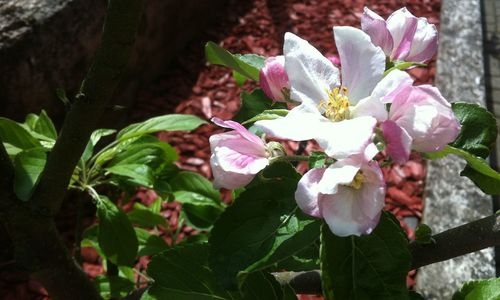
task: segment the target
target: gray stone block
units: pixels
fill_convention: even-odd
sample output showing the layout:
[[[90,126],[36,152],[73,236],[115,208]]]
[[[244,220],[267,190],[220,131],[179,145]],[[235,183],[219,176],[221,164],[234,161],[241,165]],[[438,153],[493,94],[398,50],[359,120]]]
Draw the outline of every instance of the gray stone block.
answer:
[[[480,0],[443,0],[441,12],[440,41],[437,66],[436,84],[447,100],[452,102],[461,101],[476,103],[485,107],[485,96],[482,43]],[[492,214],[492,203],[491,198],[483,193],[467,178],[459,177],[459,173],[465,165],[462,159],[455,157],[446,158],[429,162],[423,222],[427,224],[437,233]],[[451,299],[452,294],[467,280],[482,278],[490,278],[495,276],[493,249],[485,250],[421,268],[417,274],[417,289],[429,300]]]

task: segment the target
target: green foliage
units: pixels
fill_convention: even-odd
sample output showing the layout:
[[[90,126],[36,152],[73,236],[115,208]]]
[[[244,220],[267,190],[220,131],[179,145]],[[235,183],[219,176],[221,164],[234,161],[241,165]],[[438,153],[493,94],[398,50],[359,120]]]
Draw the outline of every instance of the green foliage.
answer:
[[[394,61],[392,62],[386,63],[386,71],[384,72],[384,76],[385,76],[394,70],[405,70],[411,67],[417,66],[418,67],[424,67],[427,65],[422,63],[414,62],[398,61]]]
[[[26,118],[25,125],[27,125],[30,130],[44,137],[49,140],[53,141],[57,139],[57,132],[54,125],[52,121],[44,110],[42,110],[39,116],[33,114],[29,114]]]
[[[143,122],[132,124],[126,127],[119,132],[116,139],[122,140],[162,131],[190,131],[195,129],[201,125],[206,123],[205,121],[193,115],[173,114],[169,114],[149,119]]]
[[[242,270],[256,271],[291,256],[306,247],[318,237],[318,231],[315,235],[315,222],[303,217],[299,217],[295,214],[297,210],[294,195],[299,176],[291,165],[281,162],[273,164],[257,175],[245,191],[241,193],[232,206],[228,207],[216,222],[212,230],[209,240],[211,246],[210,251],[209,263],[219,281],[228,289],[236,289],[236,275]]]
[[[428,225],[424,224],[419,224],[421,225],[418,225],[415,231],[415,241],[420,244],[429,244],[434,242],[433,238],[432,237],[432,231],[430,227]]]
[[[207,265],[208,249],[208,244],[189,244],[184,246],[177,246],[153,257],[148,266],[148,275],[154,279],[154,283],[149,289],[147,294],[141,299],[169,299],[188,300],[217,299],[221,300],[226,299],[233,299],[231,295],[220,286]]]
[[[308,164],[310,169],[316,168],[320,168],[325,166],[326,160],[329,157],[323,152],[314,151],[309,157],[309,161]]]
[[[3,143],[7,143],[22,150],[26,150],[34,148],[41,148],[42,146],[38,140],[32,136],[28,130],[18,123],[6,118],[0,117],[0,139]]]
[[[241,107],[234,120],[241,123],[245,122],[246,123],[253,122],[262,119],[272,119],[284,115],[288,112],[286,109],[286,104],[278,102],[274,103],[271,99],[269,99],[261,89],[255,89],[251,93],[243,92],[241,95]]]
[[[90,139],[89,142],[88,142],[81,159],[85,163],[92,155],[95,147],[102,137],[108,136],[115,133],[116,131],[117,130],[109,129],[98,129],[92,132]]]
[[[321,251],[321,264],[323,288],[326,299],[343,299],[362,300],[366,299],[377,300],[400,300],[409,299],[406,283],[406,276],[410,269],[411,257],[408,247],[408,241],[404,232],[401,228],[398,221],[388,213],[383,212],[379,223],[371,235],[342,237],[335,236],[325,223],[322,230]]]
[[[284,290],[272,275],[268,273],[260,271],[261,272],[254,272],[249,274],[245,274],[239,278],[242,282],[240,286],[241,296],[242,294],[242,300],[290,300],[297,299],[296,295],[290,287],[286,286]]]
[[[15,156],[14,165],[15,172],[14,181],[14,191],[16,195],[20,200],[25,201],[29,200],[38,182],[39,177],[45,166],[47,156],[45,152],[42,148],[33,148],[35,149],[26,150],[21,152]]]
[[[236,55],[231,53],[223,48],[212,42],[208,42],[205,46],[205,54],[207,61],[211,63],[228,67],[236,71],[240,75],[257,82],[259,81],[259,70],[263,67],[265,58],[257,55],[252,54],[242,55]],[[241,84],[242,78],[238,76],[238,80]]]
[[[483,280],[470,281],[464,284],[461,289],[456,292],[453,296],[452,300],[496,300],[500,299],[500,277],[495,279]]]
[[[151,210],[147,207],[139,203],[134,203],[132,211],[127,214],[128,217],[132,224],[136,224],[144,227],[151,228],[158,226],[162,226],[166,227],[167,223],[164,217],[158,213]]]
[[[99,220],[98,241],[100,248],[107,259],[117,265],[132,265],[135,261],[138,250],[138,242],[136,234],[131,222],[127,217],[127,215],[105,196],[100,196],[100,198],[97,202],[97,213]]]
[[[97,276],[93,282],[100,294],[102,298],[106,299],[117,298],[122,298],[128,295],[134,288],[134,282],[122,277],[116,276]]]
[[[453,103],[452,108],[455,115],[459,121],[462,127],[460,132],[456,140],[450,144],[452,147],[461,149],[481,158],[486,158],[489,154],[493,147],[498,133],[495,117],[484,108],[476,104],[466,103]]]
[[[154,255],[162,252],[169,249],[169,247],[163,238],[155,234],[153,234],[146,230],[141,228],[135,228],[135,230],[139,245],[138,252],[137,256],[145,256]]]

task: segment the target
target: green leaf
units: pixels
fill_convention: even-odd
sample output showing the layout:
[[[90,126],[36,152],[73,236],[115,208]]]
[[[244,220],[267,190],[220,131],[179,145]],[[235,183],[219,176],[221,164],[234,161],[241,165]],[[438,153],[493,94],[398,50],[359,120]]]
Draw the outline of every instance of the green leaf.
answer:
[[[268,257],[269,262],[278,259],[269,254],[272,250],[280,249],[275,243],[280,236],[280,228],[287,225],[287,222],[297,208],[294,195],[299,176],[291,165],[283,163],[275,163],[257,175],[244,192],[237,198],[232,206],[228,207],[215,223],[209,241],[211,246],[210,251],[209,263],[219,282],[229,289],[236,289],[236,275],[260,260]],[[294,252],[283,249],[283,253]]]
[[[442,151],[430,153],[425,153],[425,157],[431,159],[441,158],[449,154],[453,154],[463,157],[467,162],[467,166],[460,174],[461,176],[465,176],[469,178],[484,192],[491,195],[500,195],[500,174],[491,168],[486,160],[480,157],[478,157],[464,150],[450,146],[446,146]]]
[[[422,223],[418,225],[415,231],[415,242],[419,243],[420,244],[429,244],[433,242],[432,233],[432,232],[431,228],[427,225]]]
[[[406,285],[406,276],[410,269],[411,257],[408,247],[408,240],[398,221],[387,212],[383,212],[379,224],[371,234],[362,236],[339,237],[333,234],[325,223],[322,230],[321,259],[322,280],[325,299],[345,299],[400,300],[409,299],[408,291]]]
[[[183,204],[182,209],[182,213],[189,225],[197,229],[204,230],[209,229],[224,210],[224,206],[215,202],[211,199],[197,193],[182,191],[178,191],[174,193],[175,200]]]
[[[97,213],[99,220],[99,226],[98,239],[99,245],[106,257],[108,259],[116,265],[132,265],[135,261],[138,250],[138,240],[134,228],[124,212],[121,210],[105,196],[100,196],[100,199],[97,203]]]
[[[211,63],[228,67],[248,78],[257,82],[259,81],[259,72],[262,67],[264,63],[265,58],[257,55],[252,54],[244,55],[235,55],[231,53],[225,49],[212,42],[208,42],[205,46],[205,54],[207,61]]]
[[[277,102],[273,104],[273,101],[266,96],[262,89],[255,89],[251,93],[243,92],[241,95],[241,100],[242,102],[240,110],[234,118],[234,120],[241,123],[251,119],[263,113],[268,117],[274,116],[275,118],[283,114],[287,107],[284,103]],[[266,112],[264,111],[275,110],[274,112]]]
[[[39,177],[45,167],[47,156],[43,149],[36,149],[26,150],[16,155],[14,162],[15,175],[14,176],[14,191],[16,195],[20,200],[25,201],[29,200],[38,182]]]
[[[171,179],[170,184],[171,188],[175,191],[186,191],[196,193],[201,195],[209,199],[218,204],[220,204],[221,200],[219,191],[213,188],[213,184],[207,179],[203,176],[197,173],[186,171],[182,171],[177,174]]]
[[[116,130],[110,129],[98,129],[94,131],[93,131],[90,138],[89,142],[88,142],[81,159],[85,162],[91,157],[94,150],[95,145],[98,143],[101,138],[112,134],[116,132]]]
[[[99,231],[99,226],[96,224],[89,226],[83,233],[82,236],[81,247],[89,247],[94,248],[101,257],[105,257],[102,250],[99,245],[98,239]]]
[[[314,243],[309,245],[309,246],[290,257],[277,263],[274,270],[301,271],[307,271],[316,270],[320,268],[319,252],[319,239]]]
[[[147,273],[155,280],[148,292],[148,298],[141,299],[156,299],[161,300],[165,299],[188,300],[216,300],[233,299],[219,284],[215,279],[207,264],[208,248],[208,244],[189,244],[181,246],[177,246],[153,257],[148,266]]]
[[[272,275],[266,272],[259,271],[261,272],[255,272],[248,274],[244,274],[242,277],[243,281],[240,287],[240,291],[242,295],[242,300],[280,300],[297,299],[296,295],[290,295],[290,293],[287,293],[287,299],[281,286]]]
[[[132,291],[133,291],[135,286],[133,282],[125,278],[117,276],[97,276],[93,281],[93,283],[96,287],[100,294],[104,299],[118,298],[122,298],[128,295]]]
[[[167,225],[166,219],[162,215],[155,213],[150,210],[145,206],[139,203],[134,203],[133,210],[127,214],[128,217],[132,224],[136,224],[144,227],[151,228],[155,227],[160,225],[166,227]]]
[[[384,73],[384,77],[392,71],[397,69],[398,70],[405,70],[409,68],[414,66],[421,67],[426,67],[427,65],[422,63],[414,62],[399,61],[395,61],[385,67],[387,69]]]
[[[36,123],[35,124],[34,129],[36,132],[41,134],[49,138],[54,140],[57,139],[57,132],[54,125],[52,121],[44,110],[42,110],[38,119]]]
[[[115,156],[109,164],[109,166],[114,166],[122,164],[146,164],[153,168],[157,167],[161,164],[171,162],[178,160],[178,155],[175,149],[167,143],[161,141],[153,136],[142,136],[127,147],[115,155]]]
[[[325,163],[328,156],[323,152],[314,151],[309,157],[309,163],[308,161],[309,167],[310,169],[315,168],[320,168],[326,165],[325,164]]]
[[[153,170],[149,166],[141,164],[120,164],[105,169],[110,173],[121,176],[128,177],[131,182],[140,186],[152,188],[154,183],[154,177]]]
[[[495,117],[484,108],[476,104],[466,103],[453,103],[452,108],[454,113],[461,125],[461,130],[457,138],[450,146],[464,150],[476,156],[486,158],[494,146],[498,132]]]
[[[11,120],[6,118],[0,117],[0,139],[2,142],[11,144],[11,145],[24,150],[35,148],[41,148],[42,146],[39,141],[35,138],[24,128],[19,124]]]
[[[262,120],[272,120],[285,116],[289,113],[289,110],[285,109],[271,109],[269,110],[265,110],[257,115],[241,123],[243,125],[254,123],[254,122]]]
[[[132,124],[121,130],[118,134],[117,139],[123,140],[147,134],[149,134],[161,131],[190,131],[195,129],[201,125],[206,123],[205,121],[193,115],[175,114],[170,114],[149,119],[143,122]]]
[[[470,281],[464,284],[462,288],[454,294],[452,300],[496,300],[500,299],[500,277],[495,279]]]
[[[157,254],[169,249],[169,247],[163,238],[157,235],[151,233],[144,229],[140,228],[135,228],[136,233],[139,245],[138,256],[148,256]]]
[[[236,83],[239,87],[242,87],[246,81],[247,79],[247,78],[236,71],[233,70],[232,73],[234,79]]]

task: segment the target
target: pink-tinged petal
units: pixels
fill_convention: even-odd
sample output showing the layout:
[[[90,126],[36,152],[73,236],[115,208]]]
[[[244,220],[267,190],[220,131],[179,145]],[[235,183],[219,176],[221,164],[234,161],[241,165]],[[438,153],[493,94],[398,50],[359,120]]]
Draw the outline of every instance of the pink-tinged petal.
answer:
[[[285,36],[284,46],[285,68],[289,78],[291,88],[290,93],[291,100],[302,102],[306,102],[311,105],[317,105],[322,101],[328,99],[328,92],[340,84],[339,77],[339,72],[337,68],[315,48],[306,41],[291,33],[287,32]]]
[[[383,78],[375,87],[371,96],[373,98],[378,100],[383,103],[391,103],[393,99],[394,94],[398,92],[400,89],[413,85],[413,80],[410,75],[406,72],[397,69],[392,71]]]
[[[326,58],[336,66],[340,66],[341,65],[339,56],[337,55],[331,55],[333,56],[329,56]]]
[[[347,87],[349,100],[352,105],[356,105],[357,102],[371,94],[376,84],[382,79],[385,68],[385,55],[381,48],[373,45],[368,35],[359,29],[353,27],[343,26],[338,27],[334,27],[334,37],[339,53],[342,66],[342,85]]]
[[[243,126],[237,122],[229,120],[225,121],[219,118],[215,117],[211,119],[212,122],[221,127],[222,127],[235,130],[239,134],[244,138],[253,143],[263,145],[264,147],[264,142],[258,137],[254,134],[249,131]]]
[[[421,152],[425,152],[440,151],[449,143],[455,140],[460,131],[460,124],[454,115],[450,104],[443,98],[438,89],[429,85],[422,85],[424,86],[410,87],[401,91],[401,97],[398,95],[393,102],[389,114],[390,119],[397,123],[400,127],[404,128],[412,139],[412,148]]]
[[[411,149],[412,139],[406,131],[391,120],[387,120],[381,124],[381,127],[386,144],[386,150],[388,154],[392,159],[394,161],[399,164],[403,164],[409,160]]]
[[[275,101],[280,101],[282,102],[286,100],[283,91],[290,88],[289,80],[285,70],[285,60],[284,56],[279,56],[275,57],[270,57],[265,60],[265,65],[260,71],[259,77],[260,77],[259,83],[265,94],[270,98]]]
[[[326,154],[335,158],[340,159],[353,155],[363,154],[368,145],[372,142],[373,133],[377,120],[372,117],[360,117],[339,122],[326,122],[321,124],[320,131],[317,131],[314,138],[324,150]]]
[[[292,109],[287,116],[278,118],[273,120],[268,120],[256,121],[255,126],[263,131],[268,135],[277,138],[298,141],[309,140],[314,138],[321,133],[325,123],[332,123],[328,119],[324,118],[315,107],[303,104]]]
[[[366,97],[360,101],[351,109],[351,113],[352,117],[356,118],[366,116],[370,116],[375,118],[378,122],[382,122],[387,119],[388,114],[385,103],[382,102],[376,98],[372,97]]]
[[[212,173],[214,177],[214,181],[213,183],[215,188],[237,189],[246,186],[254,178],[255,174],[242,174],[235,172],[230,172],[223,170],[216,160],[215,155],[212,154],[210,162],[211,164]]]
[[[361,196],[360,207],[363,212],[369,219],[378,221],[380,213],[384,206],[385,194],[385,190],[386,186],[382,171],[376,161],[372,161],[367,164],[363,164],[361,168],[362,172],[365,177],[365,181],[361,189],[360,188]]]
[[[387,20],[387,27],[390,32],[393,39],[394,46],[393,51],[391,56],[391,60],[406,60],[406,58],[410,52],[410,49],[412,45],[412,41],[414,37],[417,27],[418,19],[413,15],[405,8],[401,8],[392,14]]]
[[[418,62],[422,63],[426,62],[432,58],[436,52],[438,47],[438,33],[436,28],[434,24],[429,24],[426,18],[419,18],[416,31],[412,42],[411,49],[406,59],[407,61]]]
[[[319,191],[319,186],[318,184],[322,177],[326,169],[327,168],[315,168],[317,169],[312,169],[305,174],[304,175],[299,182],[295,194],[295,198],[300,209],[305,213],[312,216],[316,217],[321,218],[318,205]]]
[[[326,169],[320,182],[318,188],[320,193],[327,194],[336,194],[340,185],[346,185],[350,184],[361,167],[361,162],[348,158],[336,162]]]
[[[365,7],[363,15],[361,19],[361,26],[362,30],[370,36],[372,42],[377,46],[381,47],[384,52],[386,56],[390,56],[392,52],[393,46],[393,40],[391,35],[389,31],[386,26],[386,21],[376,13]]]

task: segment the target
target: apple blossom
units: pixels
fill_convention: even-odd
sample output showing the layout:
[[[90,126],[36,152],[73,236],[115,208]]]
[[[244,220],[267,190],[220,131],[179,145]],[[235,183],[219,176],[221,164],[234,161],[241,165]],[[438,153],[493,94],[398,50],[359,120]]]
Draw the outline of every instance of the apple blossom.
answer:
[[[368,34],[375,45],[381,47],[385,54],[389,57],[391,61],[395,60],[417,62],[423,63],[431,59],[436,52],[438,45],[438,34],[435,25],[429,24],[426,18],[417,18],[404,7],[394,12],[386,21],[376,13],[365,7],[361,22],[362,30]]]
[[[265,60],[265,65],[260,71],[259,78],[260,76],[260,85],[266,95],[274,101],[285,102],[287,98],[289,91],[289,81],[284,65],[285,60],[283,56],[277,56],[275,57],[270,57]]]
[[[259,171],[265,168],[269,163],[269,152],[265,143],[258,137],[249,131],[239,123],[232,121],[224,121],[218,118],[212,118],[212,122],[222,127],[233,129],[233,131],[212,135],[209,140],[212,154],[210,160],[210,162],[214,178],[214,186],[220,188],[235,189],[247,185]]]
[[[453,112],[449,103],[443,98],[438,89],[429,85],[422,85],[420,86],[406,86],[393,93],[392,98],[393,98],[389,113],[389,120],[385,121],[381,126],[386,143],[388,153],[396,162],[403,163],[408,160],[410,149],[422,152],[427,152],[440,151],[449,143],[455,140],[460,131],[460,125]]]
[[[392,72],[384,78],[385,64],[385,56],[382,50],[371,43],[369,36],[362,31],[352,27],[334,27],[334,34],[341,62],[342,83],[339,77],[339,69],[335,66],[315,48],[306,41],[291,33],[286,33],[284,46],[285,66],[290,82],[290,98],[301,103],[289,112],[287,116],[271,120],[257,121],[255,125],[271,136],[298,141],[315,139],[328,155],[338,158],[344,158],[364,151],[367,146],[374,147],[372,140],[373,131],[376,123],[387,120],[387,113],[383,98],[398,88],[400,84],[411,84],[411,78],[404,72]]]
[[[299,182],[295,195],[298,206],[307,214],[324,219],[333,233],[339,236],[359,235],[371,233],[378,223],[384,203],[385,191],[385,182],[380,168],[375,161],[367,162],[363,156],[353,156],[336,162],[328,167],[312,169],[305,174]]]

